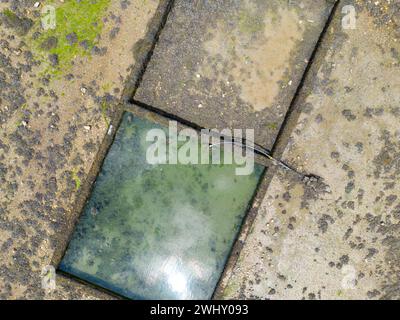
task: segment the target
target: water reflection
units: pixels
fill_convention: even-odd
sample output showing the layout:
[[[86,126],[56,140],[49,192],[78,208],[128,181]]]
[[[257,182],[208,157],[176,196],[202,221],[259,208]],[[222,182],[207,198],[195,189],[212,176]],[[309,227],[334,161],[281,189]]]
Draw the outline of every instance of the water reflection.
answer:
[[[116,136],[115,141],[108,154],[61,265],[60,269],[130,298],[145,299],[206,299],[210,298],[224,266],[232,244],[262,171],[258,165],[251,176],[235,176],[235,165],[149,165],[145,158],[147,145],[145,138],[146,131],[155,127],[154,123],[138,118],[126,113]]]

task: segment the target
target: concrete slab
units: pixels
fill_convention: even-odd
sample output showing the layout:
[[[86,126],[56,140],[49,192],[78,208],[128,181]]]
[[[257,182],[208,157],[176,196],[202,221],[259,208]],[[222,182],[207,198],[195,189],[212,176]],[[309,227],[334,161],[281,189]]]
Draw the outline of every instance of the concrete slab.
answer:
[[[255,128],[256,142],[270,149],[272,145],[307,64],[309,58],[328,17],[332,4],[324,0],[282,1],[278,0],[268,1],[247,0],[243,1],[196,1],[176,0],[169,16],[142,82],[134,98],[139,101],[178,116],[206,128]]]
[[[82,186],[92,165],[109,128],[112,111],[121,99],[132,94],[129,89],[123,93],[125,81],[128,77],[133,81],[138,78],[146,52],[152,40],[166,2],[153,0],[133,0],[127,1],[111,0],[83,1],[40,1],[40,6],[35,6],[33,1],[14,1],[0,4],[0,179],[0,299],[23,298],[29,299],[52,298],[83,298],[106,297],[99,292],[59,277],[56,291],[48,292],[41,287],[41,272],[44,267],[52,264],[54,254],[60,257],[78,214],[74,207],[75,200],[82,193]],[[47,5],[53,5],[56,11],[56,29],[44,29],[41,23],[41,12]]]
[[[326,35],[296,105],[298,119],[283,155],[285,161],[302,171],[316,174],[324,179],[318,184],[306,184],[289,173],[278,172],[272,180],[264,198],[257,204],[259,211],[248,237],[243,237],[244,247],[235,266],[228,271],[222,283],[222,298],[302,299],[400,299],[400,152],[400,111],[398,103],[400,99],[399,60],[400,44],[399,1],[346,1],[345,5],[353,5],[357,12],[356,29],[344,30],[341,25],[343,3],[339,6],[332,25]]]

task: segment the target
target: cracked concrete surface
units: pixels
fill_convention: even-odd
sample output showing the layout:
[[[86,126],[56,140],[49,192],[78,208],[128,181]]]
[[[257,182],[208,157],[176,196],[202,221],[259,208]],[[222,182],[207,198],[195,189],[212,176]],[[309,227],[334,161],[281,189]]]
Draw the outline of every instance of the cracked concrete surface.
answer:
[[[304,172],[311,172],[322,177],[323,188],[315,188],[300,181],[289,172],[276,172],[263,199],[258,204],[258,215],[247,238],[241,238],[245,243],[237,262],[224,279],[222,297],[227,298],[307,299],[400,299],[400,189],[398,185],[400,174],[400,140],[399,113],[400,89],[399,72],[400,62],[398,54],[400,49],[398,16],[400,7],[400,2],[381,1],[377,4],[369,1],[345,1],[356,6],[357,14],[357,25],[355,30],[343,30],[341,26],[342,15],[340,6],[326,35],[295,106],[298,118],[283,154],[283,160]]]

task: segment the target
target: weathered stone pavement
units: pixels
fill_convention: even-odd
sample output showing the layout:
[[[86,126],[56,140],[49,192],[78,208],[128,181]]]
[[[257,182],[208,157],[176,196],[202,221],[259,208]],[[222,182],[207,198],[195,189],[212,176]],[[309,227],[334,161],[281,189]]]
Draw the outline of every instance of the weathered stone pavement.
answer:
[[[41,286],[43,266],[58,265],[79,214],[79,210],[117,125],[124,102],[132,97],[137,101],[203,127],[212,128],[255,128],[257,144],[270,148],[275,144],[275,155],[302,172],[321,176],[318,182],[303,181],[292,172],[269,168],[239,240],[239,255],[231,258],[216,293],[216,298],[275,299],[355,299],[400,298],[400,141],[400,79],[400,0],[365,1],[357,0],[341,1],[313,61],[298,96],[293,100],[315,47],[332,9],[334,1],[323,0],[257,1],[175,1],[159,39],[156,35],[170,0],[113,0],[49,2],[58,8],[57,29],[44,31],[40,25],[40,11],[48,1],[42,1],[37,8],[32,0],[0,2],[0,299],[26,298],[35,299],[112,298],[108,294],[58,274],[56,291],[44,291]],[[341,25],[342,6],[354,4],[357,14],[356,30],[344,30]],[[276,138],[292,101],[293,109],[278,142]],[[150,52],[152,55],[142,79],[142,72]]]
[[[125,81],[128,77],[137,78],[139,70],[135,69],[142,61],[151,39],[146,39],[146,31],[151,38],[153,24],[157,24],[157,9],[159,1],[145,1],[140,0],[118,1],[101,0],[94,3],[86,1],[50,2],[59,8],[63,15],[57,16],[57,30],[43,30],[40,26],[40,11],[47,2],[42,0],[39,8],[34,7],[35,1],[16,1],[0,4],[0,127],[0,298],[85,298],[103,296],[100,292],[59,277],[57,290],[48,295],[41,287],[41,269],[52,263],[53,254],[63,250],[63,244],[76,218],[74,202],[82,187],[108,129],[112,110],[124,94],[123,90]]]
[[[258,214],[243,248],[237,263],[224,279],[225,290],[222,294],[224,298],[313,299],[400,299],[400,114],[399,103],[400,99],[399,58],[400,47],[399,28],[399,2],[380,1],[378,5],[370,1],[345,1],[356,6],[357,16],[356,30],[343,30],[341,26],[342,13],[339,7],[318,53],[296,105],[299,114],[283,156],[284,160],[304,172],[311,172],[323,178],[320,183],[308,185],[300,181],[291,173],[278,172],[273,178],[264,198],[256,204],[259,208]]]
[[[254,128],[257,143],[267,148],[271,148],[313,50],[327,19],[332,6],[327,0],[285,1],[195,1],[177,0],[166,23],[135,99],[207,128],[233,128],[237,129]]]

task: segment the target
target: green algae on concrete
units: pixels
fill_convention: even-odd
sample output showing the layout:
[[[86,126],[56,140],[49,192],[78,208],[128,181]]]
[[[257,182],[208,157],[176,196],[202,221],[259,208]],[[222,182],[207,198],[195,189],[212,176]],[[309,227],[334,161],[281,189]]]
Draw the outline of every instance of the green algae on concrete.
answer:
[[[164,128],[149,121],[138,118],[127,112],[123,118],[121,126],[96,181],[92,194],[85,207],[83,214],[60,266],[60,270],[71,274],[130,298],[163,299],[206,299],[210,298],[222,271],[234,240],[263,170],[261,166],[256,165],[254,173],[248,176],[235,176],[236,165],[151,165],[146,162],[146,151],[151,142],[146,142],[146,133],[153,128]]]
[[[35,26],[32,31],[32,48],[34,52],[41,60],[50,62],[47,72],[54,75],[58,75],[65,71],[70,67],[73,60],[78,56],[90,56],[92,53],[97,54],[102,54],[102,49],[97,47],[99,39],[104,23],[102,19],[112,0],[84,0],[80,1],[67,1],[63,4],[56,1],[47,1],[41,5],[54,5],[56,14],[56,29],[43,30],[40,19],[35,21]],[[53,62],[49,61],[49,56],[57,57],[57,61]],[[48,45],[49,39],[54,45]]]

